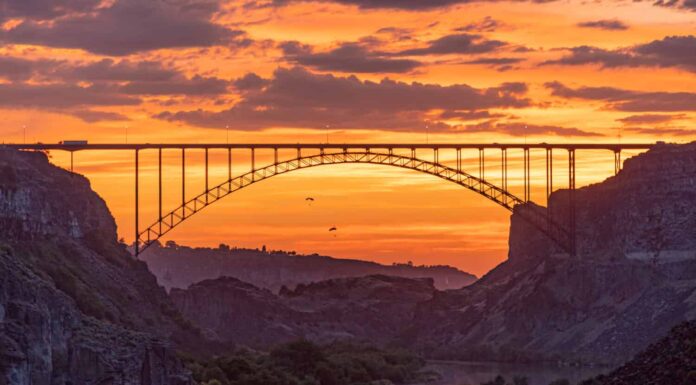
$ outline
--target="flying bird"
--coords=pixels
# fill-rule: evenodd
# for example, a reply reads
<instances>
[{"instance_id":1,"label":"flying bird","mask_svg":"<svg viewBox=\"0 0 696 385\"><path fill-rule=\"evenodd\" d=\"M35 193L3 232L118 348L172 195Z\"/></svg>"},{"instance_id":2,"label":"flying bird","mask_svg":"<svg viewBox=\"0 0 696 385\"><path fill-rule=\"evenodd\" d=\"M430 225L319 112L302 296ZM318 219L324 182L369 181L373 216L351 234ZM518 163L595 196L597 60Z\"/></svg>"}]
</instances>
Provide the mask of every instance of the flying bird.
<instances>
[{"instance_id":1,"label":"flying bird","mask_svg":"<svg viewBox=\"0 0 696 385\"><path fill-rule=\"evenodd\" d=\"M337 231L337 228L335 227L331 227L329 230L329 232L336 231Z\"/></svg>"},{"instance_id":2,"label":"flying bird","mask_svg":"<svg viewBox=\"0 0 696 385\"><path fill-rule=\"evenodd\" d=\"M313 197L308 197L304 199L307 201L312 201L313 203L314 199Z\"/></svg>"}]
</instances>

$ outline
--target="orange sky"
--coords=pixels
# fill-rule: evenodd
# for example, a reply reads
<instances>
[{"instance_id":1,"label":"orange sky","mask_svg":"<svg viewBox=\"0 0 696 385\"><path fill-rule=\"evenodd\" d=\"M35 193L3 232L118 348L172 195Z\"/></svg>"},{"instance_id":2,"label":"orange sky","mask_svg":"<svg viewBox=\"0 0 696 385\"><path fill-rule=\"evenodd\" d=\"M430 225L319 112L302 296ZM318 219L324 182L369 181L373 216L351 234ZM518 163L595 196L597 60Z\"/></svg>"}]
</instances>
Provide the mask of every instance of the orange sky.
<instances>
[{"instance_id":1,"label":"orange sky","mask_svg":"<svg viewBox=\"0 0 696 385\"><path fill-rule=\"evenodd\" d=\"M385 142L617 142L689 141L696 138L691 128L696 111L696 36L696 12L687 5L656 6L649 2L615 1L494 2L445 0L440 7L425 7L420 2L387 0L279 1L155 0L143 3L132 0L68 0L37 9L9 4L0 14L0 111L0 141L9 142L40 142L85 138L91 142L226 142L229 129L229 142L324 142ZM234 194L174 230L166 239L192 245L231 244L366 259L387 263L411 261L417 264L451 264L480 276L506 257L509 212L475 194L436 178L411 171L368 165L319 167L274 178ZM76 153L76 171L85 174L108 203L117 220L121 237L133 241L132 153ZM614 171L611 153L580 152L578 174L580 185L600 181ZM142 154L143 226L155 219L156 152ZM175 151L166 154L165 211L179 202L179 157ZM191 152L187 188L192 194L202 189L202 153ZM543 197L543 153L537 153L533 178L539 182L532 197ZM224 153L213 153L213 181L222 182L226 174ZM235 157L235 170L247 170L248 155L240 151ZM497 184L499 154L490 154L492 181ZM559 153L556 180L565 182L563 157ZM66 166L67 154L52 152L54 163ZM454 165L452 152L440 156ZM304 201L307 195L316 198L311 206ZM519 180L522 169L509 171ZM336 236L326 230L338 226Z\"/></svg>"}]
</instances>

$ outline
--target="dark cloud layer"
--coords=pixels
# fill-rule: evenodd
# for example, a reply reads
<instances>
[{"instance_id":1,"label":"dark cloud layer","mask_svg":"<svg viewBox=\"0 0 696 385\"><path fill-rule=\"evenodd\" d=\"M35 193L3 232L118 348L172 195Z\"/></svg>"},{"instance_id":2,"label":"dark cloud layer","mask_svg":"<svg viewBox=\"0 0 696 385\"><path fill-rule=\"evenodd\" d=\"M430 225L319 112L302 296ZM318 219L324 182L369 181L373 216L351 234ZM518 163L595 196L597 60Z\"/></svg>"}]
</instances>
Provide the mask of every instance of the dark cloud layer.
<instances>
[{"instance_id":1,"label":"dark cloud layer","mask_svg":"<svg viewBox=\"0 0 696 385\"><path fill-rule=\"evenodd\" d=\"M260 88L247 88L241 101L230 108L221 112L199 110L178 112L167 112L157 115L162 119L209 127L223 127L228 124L238 129L251 130L282 126L290 127L322 128L328 125L335 128L371 128L408 131L421 130L429 120L429 112L434 110L453 111L476 111L494 108L512 108L529 106L531 102L526 98L527 88L524 83L507 83L489 89L478 89L465 85L442 86L433 84L407 83L384 79L380 82L362 81L353 76L347 77L315 74L301 68L275 70L273 78L264 83L254 81ZM431 129L448 129L447 124L431 120L428 124Z\"/></svg>"},{"instance_id":2,"label":"dark cloud layer","mask_svg":"<svg viewBox=\"0 0 696 385\"><path fill-rule=\"evenodd\" d=\"M552 91L552 95L569 99L577 99L599 101L605 102L606 108L615 110L631 112L663 112L696 111L696 93L684 92L645 92L628 90L610 87L582 87L573 89L558 82L551 82L544 85Z\"/></svg>"},{"instance_id":3,"label":"dark cloud layer","mask_svg":"<svg viewBox=\"0 0 696 385\"><path fill-rule=\"evenodd\" d=\"M462 32L473 32L477 33L488 32L493 32L497 30L503 26L503 23L487 15L484 19L477 22L470 23L461 27L455 29L455 31Z\"/></svg>"},{"instance_id":4,"label":"dark cloud layer","mask_svg":"<svg viewBox=\"0 0 696 385\"><path fill-rule=\"evenodd\" d=\"M430 42L424 47L405 50L399 52L395 55L402 56L438 55L449 54L478 54L495 52L501 48L507 46L507 43L496 40L488 40L479 35L462 33L443 36Z\"/></svg>"},{"instance_id":5,"label":"dark cloud layer","mask_svg":"<svg viewBox=\"0 0 696 385\"><path fill-rule=\"evenodd\" d=\"M211 21L211 17L218 10L218 3L214 1L192 0L117 0L110 6L87 13L72 13L48 23L41 23L28 18L15 27L0 32L0 39L6 43L34 44L52 47L84 49L93 53L116 56L125 55L137 52L165 48L200 47L227 44L235 44L234 38L241 38L243 32L230 30ZM246 44L245 40L236 40L236 44Z\"/></svg>"},{"instance_id":6,"label":"dark cloud layer","mask_svg":"<svg viewBox=\"0 0 696 385\"><path fill-rule=\"evenodd\" d=\"M101 0L0 0L0 22L12 18L25 18L33 20L48 20L63 16L75 12L85 12L95 9L101 2Z\"/></svg>"},{"instance_id":7,"label":"dark cloud layer","mask_svg":"<svg viewBox=\"0 0 696 385\"><path fill-rule=\"evenodd\" d=\"M72 62L47 59L27 59L15 57L1 57L0 62L0 77L8 83L0 84L0 107L11 108L34 108L72 115L88 122L108 120L125 120L125 116L116 113L92 110L91 107L136 105L141 103L144 97L155 95L205 97L214 97L228 93L229 81L213 77L207 77L196 75L189 77L176 68L166 66L158 62L103 59L98 61L84 62Z\"/></svg>"},{"instance_id":8,"label":"dark cloud layer","mask_svg":"<svg viewBox=\"0 0 696 385\"><path fill-rule=\"evenodd\" d=\"M654 124L660 124L667 123L686 118L686 114L678 114L674 115L668 114L643 114L639 115L633 115L622 118L617 120L622 123L627 125Z\"/></svg>"},{"instance_id":9,"label":"dark cloud layer","mask_svg":"<svg viewBox=\"0 0 696 385\"><path fill-rule=\"evenodd\" d=\"M598 20L594 21L582 22L578 24L579 27L588 28L592 28L606 30L613 30L617 31L620 30L625 30L629 29L629 26L622 22L618 20Z\"/></svg>"},{"instance_id":10,"label":"dark cloud layer","mask_svg":"<svg viewBox=\"0 0 696 385\"><path fill-rule=\"evenodd\" d=\"M482 123L464 126L461 131L472 133L479 132L498 132L513 136L540 135L552 135L565 136L586 137L603 136L602 134L586 131L572 127L566 127L551 125L537 125L518 122L505 122L487 121Z\"/></svg>"},{"instance_id":11,"label":"dark cloud layer","mask_svg":"<svg viewBox=\"0 0 696 385\"><path fill-rule=\"evenodd\" d=\"M572 47L569 54L557 60L549 61L543 64L575 65L598 64L605 68L628 67L661 67L666 68L670 67L677 68L696 73L696 36L671 36L648 43L622 49L610 50L587 46Z\"/></svg>"},{"instance_id":12,"label":"dark cloud layer","mask_svg":"<svg viewBox=\"0 0 696 385\"><path fill-rule=\"evenodd\" d=\"M101 87L83 87L76 85L68 84L34 85L21 83L23 84L0 84L0 106L12 108L38 108L55 109L94 106L136 105L141 103L140 99L136 97L116 94L109 92Z\"/></svg>"},{"instance_id":13,"label":"dark cloud layer","mask_svg":"<svg viewBox=\"0 0 696 385\"><path fill-rule=\"evenodd\" d=\"M414 60L388 57L378 52L374 52L357 43L345 43L334 49L326 52L315 52L312 47L295 42L287 42L280 45L288 62L313 68L324 71L334 71L360 73L399 73L410 72L422 64Z\"/></svg>"}]
</instances>

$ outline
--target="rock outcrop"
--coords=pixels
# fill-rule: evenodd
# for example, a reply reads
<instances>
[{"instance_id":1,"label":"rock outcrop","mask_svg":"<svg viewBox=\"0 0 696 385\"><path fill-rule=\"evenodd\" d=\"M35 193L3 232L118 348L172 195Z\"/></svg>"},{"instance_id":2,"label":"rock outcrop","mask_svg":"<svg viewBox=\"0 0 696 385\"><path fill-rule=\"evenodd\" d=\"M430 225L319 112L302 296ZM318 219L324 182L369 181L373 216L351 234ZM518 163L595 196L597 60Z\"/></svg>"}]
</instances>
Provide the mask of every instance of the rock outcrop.
<instances>
[{"instance_id":1,"label":"rock outcrop","mask_svg":"<svg viewBox=\"0 0 696 385\"><path fill-rule=\"evenodd\" d=\"M276 293L284 286L293 288L297 285L337 278L356 277L379 274L413 278L432 278L436 288L441 290L461 288L475 282L477 277L449 266L413 266L409 264L383 265L374 262L346 259L340 259L316 255L297 255L280 251L268 252L261 250L231 248L223 246L217 249L207 248L193 248L173 244L163 247L158 244L154 244L141 254L140 258L146 261L151 271L158 277L158 281L166 288L186 288L193 283L224 276L233 277L261 288L266 288Z\"/></svg>"},{"instance_id":2,"label":"rock outcrop","mask_svg":"<svg viewBox=\"0 0 696 385\"><path fill-rule=\"evenodd\" d=\"M519 360L568 360L602 363L620 363L648 345L676 324L696 317L696 145L662 145L627 161L624 169L616 176L577 191L578 257L565 256L539 232L513 213L512 219L509 259L472 285L461 290L440 293L432 300L422 304L409 332L411 346L438 357ZM567 190L552 194L551 213L562 224L567 210Z\"/></svg>"},{"instance_id":3,"label":"rock outcrop","mask_svg":"<svg viewBox=\"0 0 696 385\"><path fill-rule=\"evenodd\" d=\"M85 178L50 165L45 154L37 152L21 152L0 148L0 382L15 384L186 384L191 380L176 358L169 337L186 338L196 333L180 315L145 264L133 259L116 237L116 225L105 204L91 189Z\"/></svg>"},{"instance_id":4,"label":"rock outcrop","mask_svg":"<svg viewBox=\"0 0 696 385\"><path fill-rule=\"evenodd\" d=\"M264 298L260 318L268 320L272 309L278 309L278 318L260 322L258 334L267 329L320 340L324 338L369 338L376 342L400 344L434 358L471 360L538 361L578 361L587 363L618 364L628 359L680 322L696 318L696 144L684 145L659 145L647 153L628 160L619 175L577 191L578 235L579 254L574 257L564 254L541 233L520 218L517 208L511 219L510 258L472 285L456 290L438 291L417 281L386 282L383 278L336 280L299 286L294 290L282 290L279 299L267 292L253 298ZM218 333L224 332L224 321L239 320L233 295L226 295L221 303L213 281L172 293L178 306L197 323ZM561 224L567 211L567 191L557 191L551 198L551 213Z\"/></svg>"},{"instance_id":5,"label":"rock outcrop","mask_svg":"<svg viewBox=\"0 0 696 385\"><path fill-rule=\"evenodd\" d=\"M628 362L610 373L590 380L584 381L581 385L656 385L660 384L681 385L691 385L696 384L696 321L681 323L672 329L667 336L652 344L644 351L640 353Z\"/></svg>"},{"instance_id":6,"label":"rock outcrop","mask_svg":"<svg viewBox=\"0 0 696 385\"><path fill-rule=\"evenodd\" d=\"M404 325L404 321L413 318L417 303L430 299L436 291L431 280L376 275L366 277L334 279L311 284L298 286L295 290L283 289L279 295L232 278L221 278L200 282L186 289L172 289L170 295L181 312L212 338L261 348L302 338L317 342L327 342L341 340L362 341L374 343L388 343Z\"/></svg>"}]
</instances>

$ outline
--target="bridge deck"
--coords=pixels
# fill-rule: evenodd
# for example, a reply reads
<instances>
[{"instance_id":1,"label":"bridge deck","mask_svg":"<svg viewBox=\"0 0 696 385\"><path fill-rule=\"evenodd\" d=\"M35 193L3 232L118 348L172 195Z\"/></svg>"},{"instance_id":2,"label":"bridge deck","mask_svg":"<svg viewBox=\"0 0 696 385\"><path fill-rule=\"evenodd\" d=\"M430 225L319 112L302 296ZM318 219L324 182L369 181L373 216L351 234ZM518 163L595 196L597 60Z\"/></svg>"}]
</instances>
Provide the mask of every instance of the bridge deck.
<instances>
[{"instance_id":1,"label":"bridge deck","mask_svg":"<svg viewBox=\"0 0 696 385\"><path fill-rule=\"evenodd\" d=\"M531 143L527 144L523 143L434 143L430 144L418 143L228 143L171 143L93 144L82 145L33 143L34 144L5 144L0 146L23 150L59 150L70 151L93 150L134 150L157 149L298 149L364 149L368 148L375 149L554 149L577 150L609 150L613 151L630 150L648 150L656 143Z\"/></svg>"}]
</instances>

